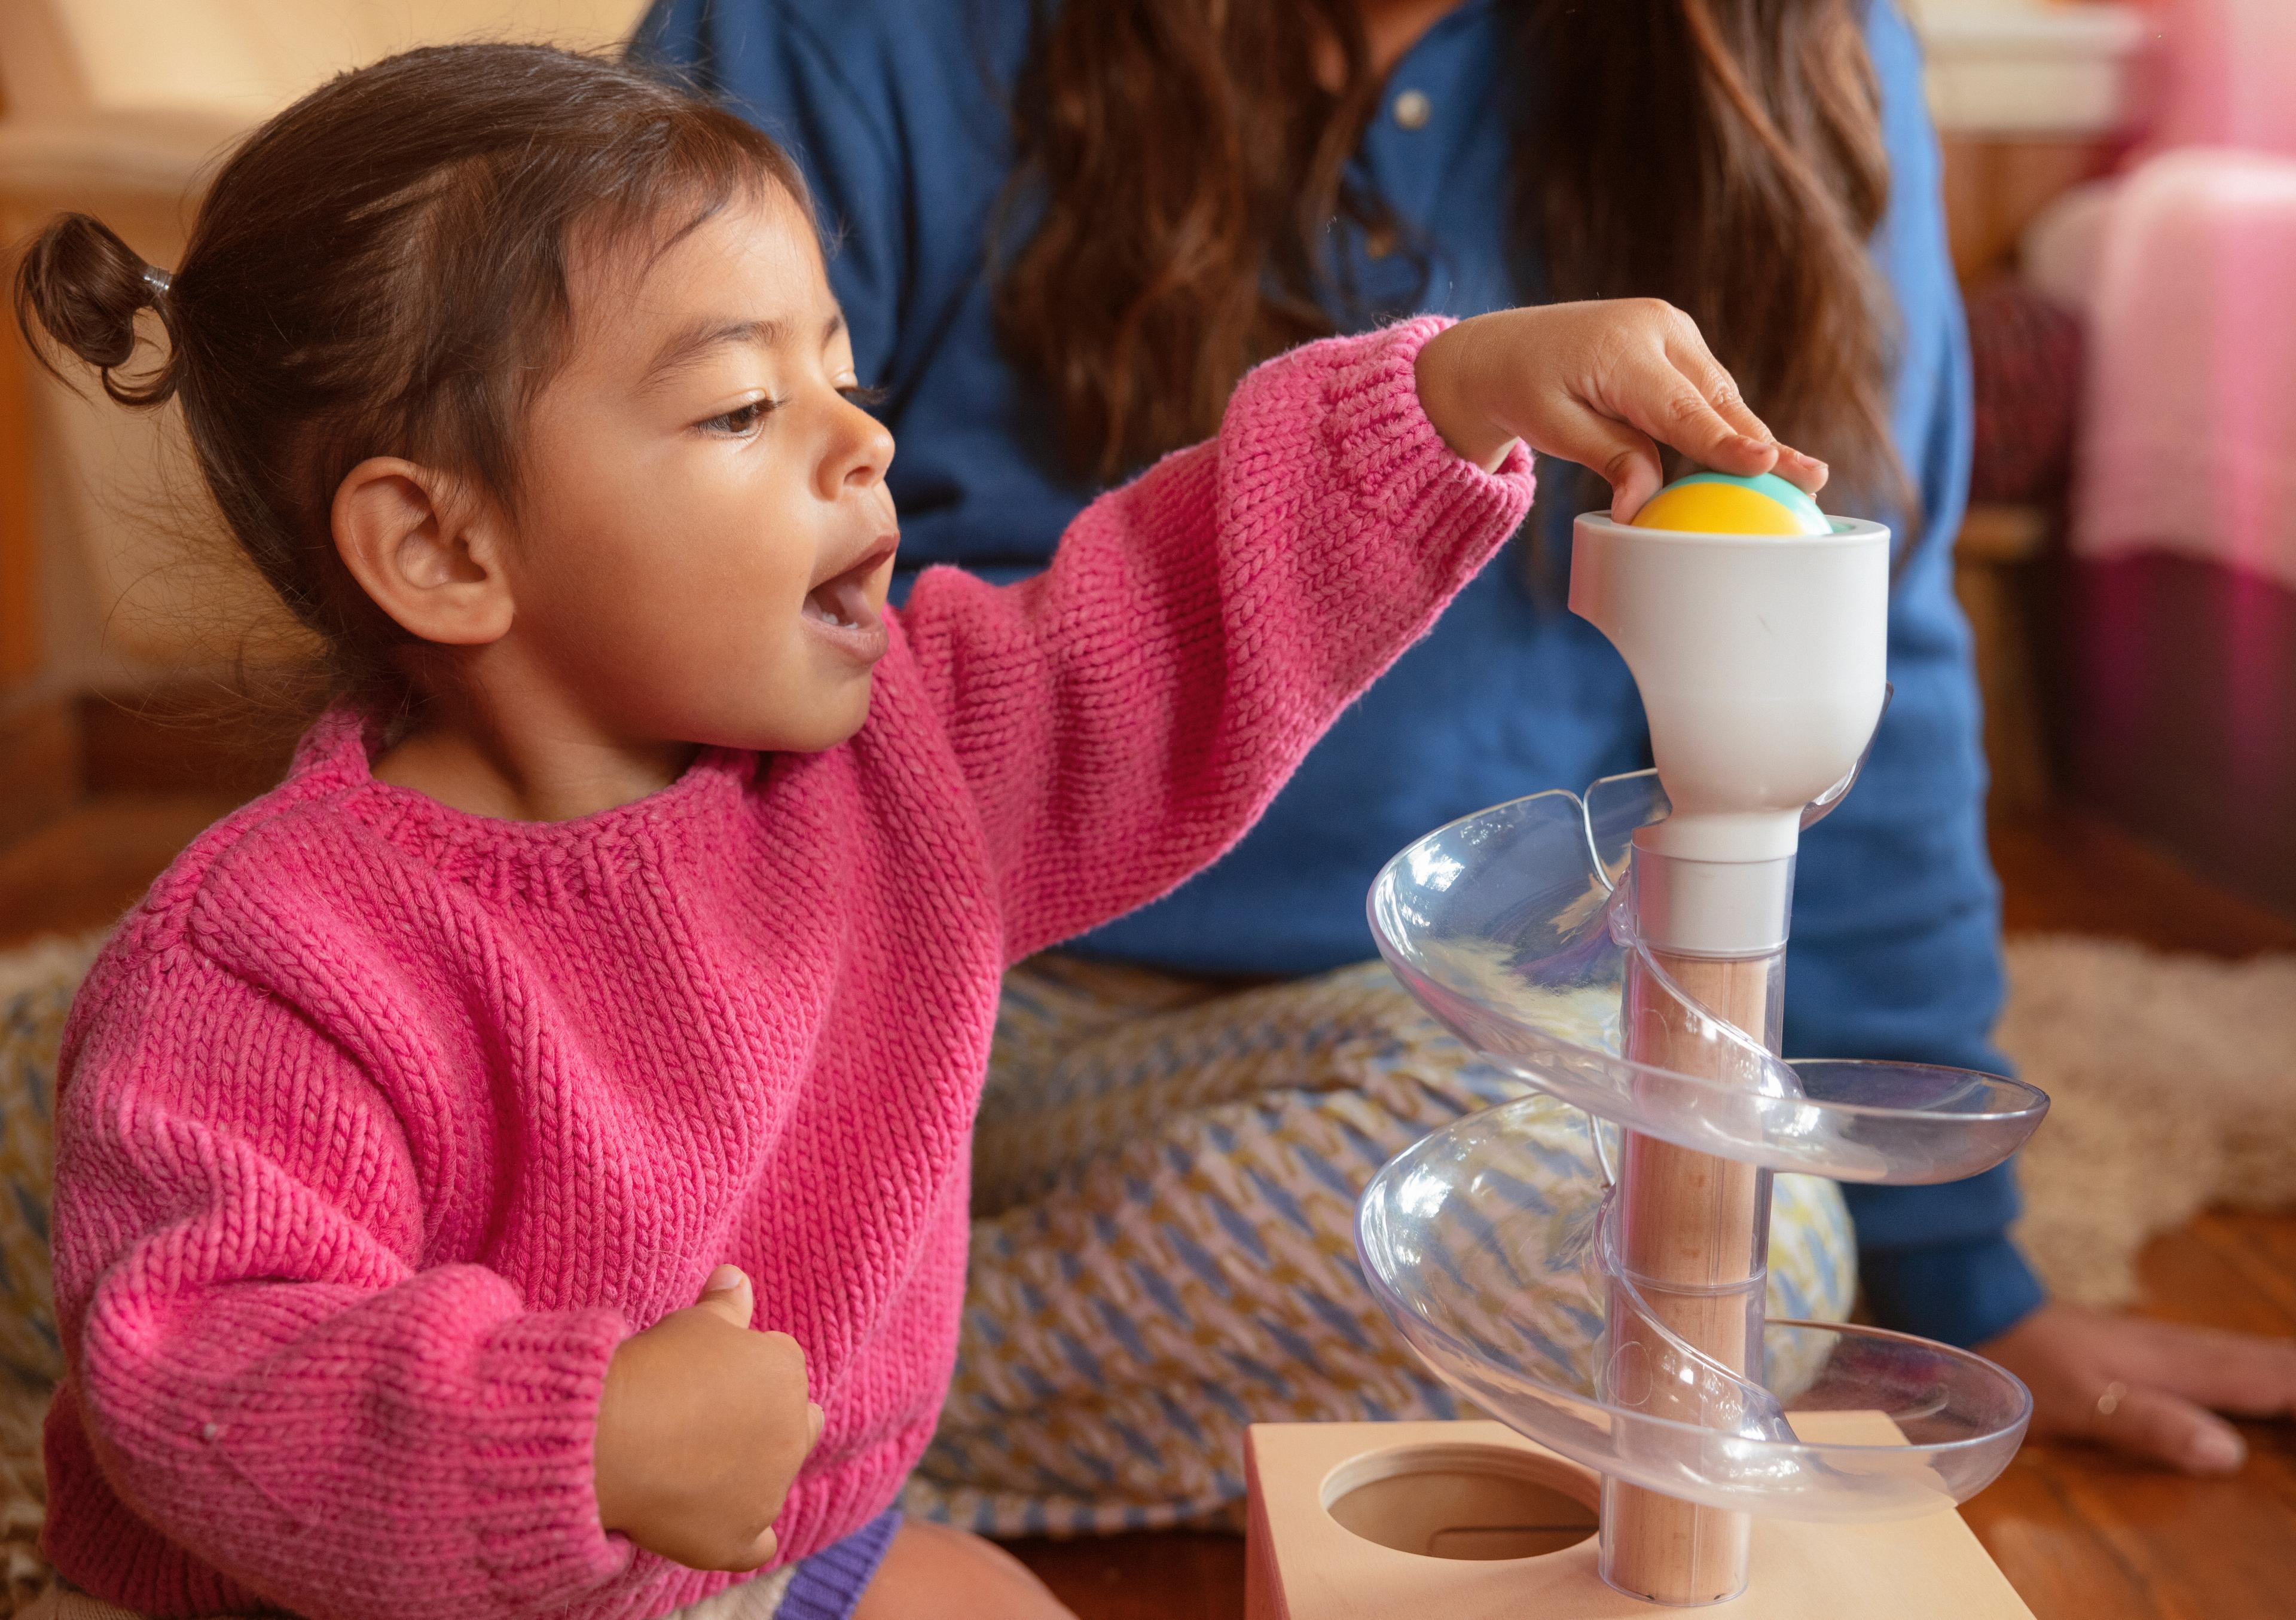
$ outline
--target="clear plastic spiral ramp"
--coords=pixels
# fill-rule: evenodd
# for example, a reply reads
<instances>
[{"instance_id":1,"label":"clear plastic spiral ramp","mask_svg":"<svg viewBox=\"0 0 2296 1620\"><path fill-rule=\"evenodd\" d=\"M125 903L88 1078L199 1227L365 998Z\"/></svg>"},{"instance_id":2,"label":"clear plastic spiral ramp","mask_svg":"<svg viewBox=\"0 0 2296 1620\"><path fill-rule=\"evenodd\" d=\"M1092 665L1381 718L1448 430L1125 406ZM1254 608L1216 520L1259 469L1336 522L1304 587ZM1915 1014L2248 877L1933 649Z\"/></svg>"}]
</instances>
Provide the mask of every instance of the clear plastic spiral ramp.
<instances>
[{"instance_id":1,"label":"clear plastic spiral ramp","mask_svg":"<svg viewBox=\"0 0 2296 1620\"><path fill-rule=\"evenodd\" d=\"M1357 1242L1367 1284L1425 1368L1483 1418L1443 1423L1264 1425L1250 1431L1250 1611L1255 1620L1346 1620L1423 1611L1442 1620L1634 1616L1660 1606L1724 1605L1760 1616L2024 1616L2029 1613L1952 1509L1996 1477L2022 1440L2031 1400L2016 1378L1975 1354L1875 1328L1766 1319L1771 1184L1780 1171L1865 1183L1935 1183L1980 1173L2016 1151L2047 1109L2038 1091L2005 1077L1901 1063L1781 1059L1784 953L1799 838L1850 791L1883 708L1890 533L1879 524L1833 520L1816 535L1721 535L1626 526L1590 514L1576 524L1570 604L1619 648L1642 691L1656 770L1496 806L1430 833L1396 855L1374 885L1369 909L1378 945L1402 984L1479 1059L1528 1084L1527 1095L1456 1120L1395 1158L1362 1194Z\"/></svg>"}]
</instances>

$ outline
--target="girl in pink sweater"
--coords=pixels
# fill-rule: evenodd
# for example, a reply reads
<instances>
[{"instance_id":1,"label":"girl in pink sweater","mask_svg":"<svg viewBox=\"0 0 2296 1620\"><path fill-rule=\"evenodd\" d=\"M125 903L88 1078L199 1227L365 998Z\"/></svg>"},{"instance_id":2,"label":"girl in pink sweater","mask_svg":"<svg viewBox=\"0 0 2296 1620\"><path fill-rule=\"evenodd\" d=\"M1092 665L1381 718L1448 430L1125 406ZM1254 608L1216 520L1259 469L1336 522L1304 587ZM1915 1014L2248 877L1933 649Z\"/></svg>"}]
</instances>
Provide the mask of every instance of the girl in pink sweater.
<instances>
[{"instance_id":1,"label":"girl in pink sweater","mask_svg":"<svg viewBox=\"0 0 2296 1620\"><path fill-rule=\"evenodd\" d=\"M1238 390L1218 440L1170 458L1078 520L1047 574L1008 589L933 570L891 611L890 438L865 409L798 176L750 127L623 69L534 47L420 51L336 80L266 126L221 169L172 280L83 215L51 225L20 271L19 317L93 364L127 404L181 398L204 479L240 544L336 659L344 699L305 738L286 781L203 835L124 922L75 1007L59 1101L55 1278L70 1370L48 1422L49 1550L80 1614L406 1616L1055 1616L1066 1612L1007 1557L888 1511L931 1428L949 1371L964 1276L969 1135L1003 968L1168 890L1236 839L1333 715L1404 649L1517 526L1530 498L1529 445L1606 470L1628 511L1656 484L1655 433L1730 470L1823 471L1769 440L1685 318L1656 304L1562 306L1317 342L1261 367ZM125 372L144 308L168 339L156 371Z\"/></svg>"}]
</instances>

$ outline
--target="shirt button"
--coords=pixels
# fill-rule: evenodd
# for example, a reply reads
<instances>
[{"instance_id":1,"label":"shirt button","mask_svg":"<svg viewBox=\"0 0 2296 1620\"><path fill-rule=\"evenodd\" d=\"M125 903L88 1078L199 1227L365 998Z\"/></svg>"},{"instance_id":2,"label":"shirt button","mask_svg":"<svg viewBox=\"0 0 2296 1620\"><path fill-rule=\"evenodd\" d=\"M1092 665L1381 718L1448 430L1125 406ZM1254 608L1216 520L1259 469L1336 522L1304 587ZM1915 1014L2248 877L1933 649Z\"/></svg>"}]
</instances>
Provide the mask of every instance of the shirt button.
<instances>
[{"instance_id":1,"label":"shirt button","mask_svg":"<svg viewBox=\"0 0 2296 1620\"><path fill-rule=\"evenodd\" d=\"M1427 95L1419 90L1405 90L1396 97L1392 104L1392 115L1396 123L1404 129L1415 131L1426 126L1431 115L1431 104Z\"/></svg>"}]
</instances>

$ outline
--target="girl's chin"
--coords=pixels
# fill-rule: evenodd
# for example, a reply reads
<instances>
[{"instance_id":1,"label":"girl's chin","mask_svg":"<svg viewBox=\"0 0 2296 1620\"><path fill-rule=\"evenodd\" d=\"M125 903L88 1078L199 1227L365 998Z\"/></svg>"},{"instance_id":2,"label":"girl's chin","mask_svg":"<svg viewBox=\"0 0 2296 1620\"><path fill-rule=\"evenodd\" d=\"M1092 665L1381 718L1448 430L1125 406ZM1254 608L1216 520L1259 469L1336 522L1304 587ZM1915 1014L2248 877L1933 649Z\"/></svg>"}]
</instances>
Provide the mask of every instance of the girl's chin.
<instances>
[{"instance_id":1,"label":"girl's chin","mask_svg":"<svg viewBox=\"0 0 2296 1620\"><path fill-rule=\"evenodd\" d=\"M865 667L846 675L843 679L820 683L808 697L802 714L782 716L751 729L748 740L731 745L760 753L820 753L841 745L860 731L869 714L873 684L872 674Z\"/></svg>"}]
</instances>

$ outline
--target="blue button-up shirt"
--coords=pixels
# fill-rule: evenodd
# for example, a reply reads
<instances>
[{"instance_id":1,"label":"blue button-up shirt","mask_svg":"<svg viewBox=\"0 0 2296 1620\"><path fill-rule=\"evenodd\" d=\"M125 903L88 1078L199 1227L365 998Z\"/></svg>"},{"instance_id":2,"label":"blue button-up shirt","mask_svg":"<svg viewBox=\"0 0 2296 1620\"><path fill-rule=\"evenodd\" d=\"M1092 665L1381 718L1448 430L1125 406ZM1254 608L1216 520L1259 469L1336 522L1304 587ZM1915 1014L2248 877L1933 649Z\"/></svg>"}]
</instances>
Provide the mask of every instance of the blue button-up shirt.
<instances>
[{"instance_id":1,"label":"blue button-up shirt","mask_svg":"<svg viewBox=\"0 0 2296 1620\"><path fill-rule=\"evenodd\" d=\"M1064 470L1041 393L1000 352L991 323L990 235L1028 226L998 210L1013 160L1005 96L1027 53L1030 0L659 0L638 35L639 53L676 64L790 148L813 187L862 377L890 390L882 412L899 444L889 479L903 516L903 567L951 561L999 577L1039 568L1093 489ZM1786 1029L1791 1051L2003 1068L1988 1036L2002 995L1997 894L1982 834L1983 769L1968 630L1951 594L1951 542L1964 507L1971 413L1964 329L1947 249L1916 44L1896 11L1877 2L1868 25L1893 170L1891 205L1872 249L1896 297L1903 334L1894 387L1894 434L1920 491L1922 516L1891 598L1890 673L1897 691L1860 786L1801 849L1787 984ZM1184 971L1310 973L1370 954L1363 896L1382 862L1424 830L1491 803L1646 765L1647 738L1634 684L1605 640L1563 609L1569 503L1552 502L1548 530L1467 587L1432 633L1343 716L1241 845L1177 893L1095 933L1082 948ZM1532 94L1494 0L1468 0L1438 21L1398 64L1354 160L1354 181L1386 200L1405 229L1403 248L1374 254L1358 229L1342 228L1331 314L1347 330L1423 309L1466 316L1540 297L1540 271L1510 239L1514 107ZM2016 1197L2007 1169L1946 1188L1850 1190L1868 1300L1884 1319L1967 1344L2006 1327L2038 1302L2038 1286L2004 1235Z\"/></svg>"}]
</instances>

